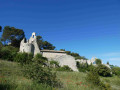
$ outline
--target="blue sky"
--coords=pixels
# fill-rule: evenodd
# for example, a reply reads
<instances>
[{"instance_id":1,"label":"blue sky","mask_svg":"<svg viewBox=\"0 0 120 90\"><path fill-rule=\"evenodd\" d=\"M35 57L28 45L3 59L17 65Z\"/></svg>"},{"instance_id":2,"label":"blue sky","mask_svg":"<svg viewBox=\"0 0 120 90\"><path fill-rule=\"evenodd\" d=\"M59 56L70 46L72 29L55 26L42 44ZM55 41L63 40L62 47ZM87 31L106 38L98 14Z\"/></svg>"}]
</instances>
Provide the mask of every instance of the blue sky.
<instances>
[{"instance_id":1,"label":"blue sky","mask_svg":"<svg viewBox=\"0 0 120 90\"><path fill-rule=\"evenodd\" d=\"M81 56L85 56L89 59L93 57L101 58L105 64L108 60L110 64L111 64L120 66L120 1L118 0L0 0L0 23L3 27L7 25L16 27L24 30L27 38L29 38L30 37L32 32L36 32L37 34L42 36L44 40L46 40L50 42L54 45L56 46L56 50L63 49L70 50L70 51L79 53Z\"/></svg>"}]
</instances>

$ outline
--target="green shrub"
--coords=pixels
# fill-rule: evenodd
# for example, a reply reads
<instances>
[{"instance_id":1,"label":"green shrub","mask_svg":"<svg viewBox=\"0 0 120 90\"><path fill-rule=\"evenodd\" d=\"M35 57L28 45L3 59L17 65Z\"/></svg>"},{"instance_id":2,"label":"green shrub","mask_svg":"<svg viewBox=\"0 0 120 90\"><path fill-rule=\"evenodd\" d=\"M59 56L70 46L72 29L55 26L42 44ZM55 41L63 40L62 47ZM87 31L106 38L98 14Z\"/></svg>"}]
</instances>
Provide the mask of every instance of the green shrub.
<instances>
[{"instance_id":1,"label":"green shrub","mask_svg":"<svg viewBox=\"0 0 120 90\"><path fill-rule=\"evenodd\" d=\"M27 54L29 53L17 53L16 58L15 56L14 61L19 62L21 65L31 63L32 62L33 54L31 53Z\"/></svg>"},{"instance_id":2,"label":"green shrub","mask_svg":"<svg viewBox=\"0 0 120 90\"><path fill-rule=\"evenodd\" d=\"M113 67L112 69L112 73L116 75L120 76L120 67Z\"/></svg>"},{"instance_id":3,"label":"green shrub","mask_svg":"<svg viewBox=\"0 0 120 90\"><path fill-rule=\"evenodd\" d=\"M47 58L41 56L43 55L39 54L36 54L34 58L33 59L34 62L39 62L37 63L44 65L42 64L46 64L44 63L48 61Z\"/></svg>"},{"instance_id":4,"label":"green shrub","mask_svg":"<svg viewBox=\"0 0 120 90\"><path fill-rule=\"evenodd\" d=\"M55 70L59 71L73 71L69 66L65 65L62 67L60 67Z\"/></svg>"},{"instance_id":5,"label":"green shrub","mask_svg":"<svg viewBox=\"0 0 120 90\"><path fill-rule=\"evenodd\" d=\"M56 78L56 73L52 73L50 69L48 68L41 67L43 66L39 63L35 62L33 62L33 63L25 65L24 68L25 68L24 71L26 77L33 80L35 82L50 85L48 86L53 86L54 87L59 85L58 80Z\"/></svg>"},{"instance_id":6,"label":"green shrub","mask_svg":"<svg viewBox=\"0 0 120 90\"><path fill-rule=\"evenodd\" d=\"M96 72L95 68L92 68L89 73L87 73L86 79L87 81L92 83L92 84L97 86L103 90L111 90L111 87L109 83L104 83L101 81L97 71Z\"/></svg>"},{"instance_id":7,"label":"green shrub","mask_svg":"<svg viewBox=\"0 0 120 90\"><path fill-rule=\"evenodd\" d=\"M11 61L13 61L15 56L16 56L17 52L18 52L18 48L17 48L10 46L5 46L1 48L0 53L0 58Z\"/></svg>"},{"instance_id":8,"label":"green shrub","mask_svg":"<svg viewBox=\"0 0 120 90\"><path fill-rule=\"evenodd\" d=\"M85 63L81 63L77 61L76 63L77 69L78 67L79 72L84 72L89 71L89 66L87 62Z\"/></svg>"},{"instance_id":9,"label":"green shrub","mask_svg":"<svg viewBox=\"0 0 120 90\"><path fill-rule=\"evenodd\" d=\"M87 75L86 80L91 82L96 85L99 85L100 83L100 79L98 73L94 71L94 69L90 71Z\"/></svg>"},{"instance_id":10,"label":"green shrub","mask_svg":"<svg viewBox=\"0 0 120 90\"><path fill-rule=\"evenodd\" d=\"M97 70L97 72L100 76L107 77L111 76L111 69L104 65L101 64L97 66L95 70L96 72Z\"/></svg>"},{"instance_id":11,"label":"green shrub","mask_svg":"<svg viewBox=\"0 0 120 90\"><path fill-rule=\"evenodd\" d=\"M51 62L50 60L50 65L56 65L54 66L59 67L59 63L56 61L52 60Z\"/></svg>"}]
</instances>

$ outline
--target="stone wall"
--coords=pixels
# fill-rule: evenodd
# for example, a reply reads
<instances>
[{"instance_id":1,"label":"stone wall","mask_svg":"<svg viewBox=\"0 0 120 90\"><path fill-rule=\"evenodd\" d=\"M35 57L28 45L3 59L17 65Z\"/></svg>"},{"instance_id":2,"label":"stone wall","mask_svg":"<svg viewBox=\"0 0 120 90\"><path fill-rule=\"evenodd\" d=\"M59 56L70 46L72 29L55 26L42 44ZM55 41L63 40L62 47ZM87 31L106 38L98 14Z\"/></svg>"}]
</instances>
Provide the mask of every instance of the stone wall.
<instances>
[{"instance_id":1,"label":"stone wall","mask_svg":"<svg viewBox=\"0 0 120 90\"><path fill-rule=\"evenodd\" d=\"M67 55L64 53L60 53L48 52L42 52L42 56L44 57L51 58L51 59L56 57L57 56Z\"/></svg>"}]
</instances>

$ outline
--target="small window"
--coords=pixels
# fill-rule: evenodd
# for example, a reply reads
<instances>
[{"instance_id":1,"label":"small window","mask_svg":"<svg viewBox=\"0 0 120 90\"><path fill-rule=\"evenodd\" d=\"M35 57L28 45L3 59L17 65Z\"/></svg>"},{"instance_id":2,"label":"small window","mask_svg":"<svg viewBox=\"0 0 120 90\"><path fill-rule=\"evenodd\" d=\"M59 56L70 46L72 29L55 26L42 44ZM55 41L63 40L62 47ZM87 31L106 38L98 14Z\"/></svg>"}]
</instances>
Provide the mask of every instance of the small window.
<instances>
[{"instance_id":1,"label":"small window","mask_svg":"<svg viewBox=\"0 0 120 90\"><path fill-rule=\"evenodd\" d=\"M34 39L34 34L33 37Z\"/></svg>"}]
</instances>

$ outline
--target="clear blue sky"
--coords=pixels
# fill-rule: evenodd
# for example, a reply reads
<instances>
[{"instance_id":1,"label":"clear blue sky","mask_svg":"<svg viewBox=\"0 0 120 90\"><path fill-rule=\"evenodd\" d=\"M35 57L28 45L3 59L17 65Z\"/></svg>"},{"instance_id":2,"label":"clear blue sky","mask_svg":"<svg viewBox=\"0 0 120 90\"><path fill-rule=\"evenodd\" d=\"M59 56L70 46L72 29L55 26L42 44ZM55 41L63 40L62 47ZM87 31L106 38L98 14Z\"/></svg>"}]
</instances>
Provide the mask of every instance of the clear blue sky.
<instances>
[{"instance_id":1,"label":"clear blue sky","mask_svg":"<svg viewBox=\"0 0 120 90\"><path fill-rule=\"evenodd\" d=\"M16 27L24 30L27 38L29 38L30 37L32 32L35 32L43 37L43 39L48 41L55 45L57 50L62 49L70 50L70 51L79 53L80 55L85 56L89 59L93 57L94 56L102 59L105 64L108 60L110 64L111 64L120 66L120 0L0 0L0 23L3 27L7 25Z\"/></svg>"}]
</instances>

